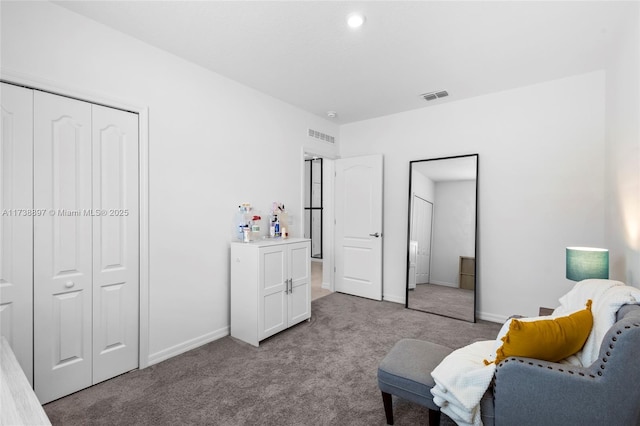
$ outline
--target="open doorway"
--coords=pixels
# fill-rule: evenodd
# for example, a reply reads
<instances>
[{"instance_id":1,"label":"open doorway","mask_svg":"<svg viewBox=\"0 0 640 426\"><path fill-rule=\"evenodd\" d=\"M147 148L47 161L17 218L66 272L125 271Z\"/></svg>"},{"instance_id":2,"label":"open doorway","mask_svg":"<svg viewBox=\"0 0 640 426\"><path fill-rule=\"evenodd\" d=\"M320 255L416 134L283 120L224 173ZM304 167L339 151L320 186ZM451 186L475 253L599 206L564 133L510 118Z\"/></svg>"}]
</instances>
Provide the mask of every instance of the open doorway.
<instances>
[{"instance_id":1,"label":"open doorway","mask_svg":"<svg viewBox=\"0 0 640 426\"><path fill-rule=\"evenodd\" d=\"M333 265L332 256L333 250L331 249L333 229L331 225L332 210L333 160L317 155L304 152L303 206L304 237L311 240L311 299L315 300L332 293L332 277Z\"/></svg>"}]
</instances>

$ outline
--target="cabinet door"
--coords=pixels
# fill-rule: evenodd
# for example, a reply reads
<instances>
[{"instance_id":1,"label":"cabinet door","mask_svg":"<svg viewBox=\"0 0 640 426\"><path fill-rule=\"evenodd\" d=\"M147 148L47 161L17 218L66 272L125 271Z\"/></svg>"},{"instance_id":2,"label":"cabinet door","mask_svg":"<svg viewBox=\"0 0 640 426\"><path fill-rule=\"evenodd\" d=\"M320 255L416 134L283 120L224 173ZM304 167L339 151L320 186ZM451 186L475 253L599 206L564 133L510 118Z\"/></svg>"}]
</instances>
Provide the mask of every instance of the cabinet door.
<instances>
[{"instance_id":1,"label":"cabinet door","mask_svg":"<svg viewBox=\"0 0 640 426\"><path fill-rule=\"evenodd\" d=\"M288 249L289 259L289 276L292 280L292 290L289 295L288 300L288 325L290 326L309 318L311 313L310 294L311 279L310 262L310 242L304 242L302 243L290 244Z\"/></svg>"},{"instance_id":2,"label":"cabinet door","mask_svg":"<svg viewBox=\"0 0 640 426\"><path fill-rule=\"evenodd\" d=\"M286 281L289 277L288 270L286 245L279 245L272 247L265 247L260 249L260 257L259 262L260 266L259 277L259 295L260 301L259 305L258 328L259 341L287 328L287 306Z\"/></svg>"},{"instance_id":3,"label":"cabinet door","mask_svg":"<svg viewBox=\"0 0 640 426\"><path fill-rule=\"evenodd\" d=\"M0 141L0 221L0 333L6 338L30 383L33 385L33 274L32 254L33 246L33 218L29 213L33 207L32 168L33 128L33 90L2 83Z\"/></svg>"},{"instance_id":4,"label":"cabinet door","mask_svg":"<svg viewBox=\"0 0 640 426\"><path fill-rule=\"evenodd\" d=\"M34 92L34 208L47 210L48 214L34 218L34 386L39 399L44 403L92 385L92 217L84 213L92 209L91 182L91 104L41 92Z\"/></svg>"}]
</instances>

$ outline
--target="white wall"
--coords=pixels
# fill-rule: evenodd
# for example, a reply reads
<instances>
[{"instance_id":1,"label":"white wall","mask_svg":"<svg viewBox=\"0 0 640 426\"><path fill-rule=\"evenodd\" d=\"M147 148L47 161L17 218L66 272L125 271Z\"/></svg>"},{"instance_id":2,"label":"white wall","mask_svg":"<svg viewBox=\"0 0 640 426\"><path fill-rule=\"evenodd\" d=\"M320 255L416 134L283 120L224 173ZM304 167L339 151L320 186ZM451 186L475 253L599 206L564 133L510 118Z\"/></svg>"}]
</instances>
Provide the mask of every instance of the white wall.
<instances>
[{"instance_id":1,"label":"white wall","mask_svg":"<svg viewBox=\"0 0 640 426\"><path fill-rule=\"evenodd\" d=\"M408 169L410 160L479 153L479 198L478 309L481 318L500 320L511 314L536 315L539 306L557 306L557 299L571 288L573 283L565 279L565 247L569 245L604 245L604 123L605 75L600 71L511 90L341 126L341 155L348 156L381 153L385 156L384 205L385 234L384 247L384 297L389 300L405 300Z\"/></svg>"},{"instance_id":2,"label":"white wall","mask_svg":"<svg viewBox=\"0 0 640 426\"><path fill-rule=\"evenodd\" d=\"M229 319L229 249L230 229L237 206L243 202L249 202L266 212L273 201L283 202L293 216L295 235L301 235L302 187L302 149L335 157L336 147L307 139L307 127L337 136L338 130L335 125L75 14L50 3L32 2L1 2L1 63L3 72L30 76L36 80L149 108L150 232L150 361L155 362L228 333Z\"/></svg>"},{"instance_id":3,"label":"white wall","mask_svg":"<svg viewBox=\"0 0 640 426\"><path fill-rule=\"evenodd\" d=\"M476 181L444 181L435 183L433 242L432 247L431 270L431 283L455 287L459 287L459 256L475 257L475 209Z\"/></svg>"},{"instance_id":4,"label":"white wall","mask_svg":"<svg viewBox=\"0 0 640 426\"><path fill-rule=\"evenodd\" d=\"M412 193L424 199L433 203L435 196L435 185L433 181L421 173L416 170L414 170L411 174L412 181L411 186Z\"/></svg>"},{"instance_id":5,"label":"white wall","mask_svg":"<svg viewBox=\"0 0 640 426\"><path fill-rule=\"evenodd\" d=\"M555 306L558 297L572 286L564 277L564 247L570 244L604 246L612 248L612 278L625 279L638 285L640 270L638 210L640 138L639 115L638 14L629 16L631 33L622 33L618 51L613 49L606 79L607 184L605 180L605 74L598 72L343 126L340 130L343 156L376 153L385 154L385 298L400 300L405 298L408 162L412 160L479 152L479 310L482 317L499 319L512 313L535 314L538 306ZM301 233L302 149L335 158L335 147L306 138L307 127L337 136L337 126L49 3L31 2L1 2L1 70L28 75L58 86L149 107L150 181L150 354L156 361L228 331L228 228L237 204L247 201L265 210L275 200L283 202L293 214L295 232Z\"/></svg>"},{"instance_id":6,"label":"white wall","mask_svg":"<svg viewBox=\"0 0 640 426\"><path fill-rule=\"evenodd\" d=\"M606 101L606 144L607 148L606 219L607 247L610 251L610 278L620 280L640 288L640 5L636 3L626 5L632 10L626 16L627 21L618 26L615 41L608 50L609 56L606 83L607 90Z\"/></svg>"}]
</instances>

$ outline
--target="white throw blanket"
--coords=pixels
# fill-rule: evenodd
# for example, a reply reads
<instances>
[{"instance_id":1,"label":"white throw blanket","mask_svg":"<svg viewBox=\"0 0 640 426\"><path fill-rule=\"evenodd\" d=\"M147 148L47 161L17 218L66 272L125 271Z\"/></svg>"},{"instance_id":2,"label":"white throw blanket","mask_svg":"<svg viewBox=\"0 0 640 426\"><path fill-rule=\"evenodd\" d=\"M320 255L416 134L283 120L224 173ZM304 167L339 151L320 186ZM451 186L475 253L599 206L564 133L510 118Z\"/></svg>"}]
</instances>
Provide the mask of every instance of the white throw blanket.
<instances>
[{"instance_id":1,"label":"white throw blanket","mask_svg":"<svg viewBox=\"0 0 640 426\"><path fill-rule=\"evenodd\" d=\"M480 409L480 401L487 389L495 372L495 363L485 365L484 359L493 357L497 342L492 340L477 342L452 352L431 372L436 385L430 390L434 397L434 403L440 407L442 411L459 425L482 425ZM616 313L623 304L640 304L640 290L617 281L592 279L579 282L566 295L559 299L560 304L551 317L563 316L584 308L586 300L591 299L594 324L590 334L581 351L561 362L586 366L591 365L598 356L600 345L605 334L614 323Z\"/></svg>"},{"instance_id":2,"label":"white throw blanket","mask_svg":"<svg viewBox=\"0 0 640 426\"><path fill-rule=\"evenodd\" d=\"M486 391L493 377L496 367L495 362L485 366L484 360L494 351L495 340L477 342L454 351L450 354L435 368L431 374L435 382L435 386L430 390L434 397L434 403L440 407L441 411L452 419L459 425L482 425L479 402Z\"/></svg>"},{"instance_id":3,"label":"white throw blanket","mask_svg":"<svg viewBox=\"0 0 640 426\"><path fill-rule=\"evenodd\" d=\"M615 322L617 312L624 304L640 304L640 289L622 284L622 282L602 279L590 279L579 282L565 295L559 299L560 306L554 310L553 316L563 316L573 312L584 306L585 301L590 298L593 302L591 308L594 321L591 332L581 351L567 358L562 362L576 365L589 366L597 359L601 343L606 333Z\"/></svg>"}]
</instances>

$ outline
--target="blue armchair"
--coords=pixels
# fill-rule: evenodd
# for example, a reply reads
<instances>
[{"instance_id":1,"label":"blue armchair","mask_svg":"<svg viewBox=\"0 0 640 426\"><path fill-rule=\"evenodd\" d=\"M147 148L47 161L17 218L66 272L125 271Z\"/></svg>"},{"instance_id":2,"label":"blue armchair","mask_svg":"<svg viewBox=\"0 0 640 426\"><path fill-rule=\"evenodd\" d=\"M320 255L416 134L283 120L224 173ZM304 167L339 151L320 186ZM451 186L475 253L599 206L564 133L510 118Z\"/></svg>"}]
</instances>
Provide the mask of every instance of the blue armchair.
<instances>
[{"instance_id":1,"label":"blue armchair","mask_svg":"<svg viewBox=\"0 0 640 426\"><path fill-rule=\"evenodd\" d=\"M504 360L497 366L494 380L481 401L482 420L485 425L527 426L552 425L574 426L597 425L635 426L640 424L640 305L625 305L618 311L616 321L606 334L601 344L598 359L586 368L528 358L510 357ZM430 373L441 360L453 350L443 346L412 339L403 339L397 343L379 365L378 379L388 424L393 424L392 394L429 408L429 425L439 424L439 408L434 404L430 389L435 385Z\"/></svg>"}]
</instances>

